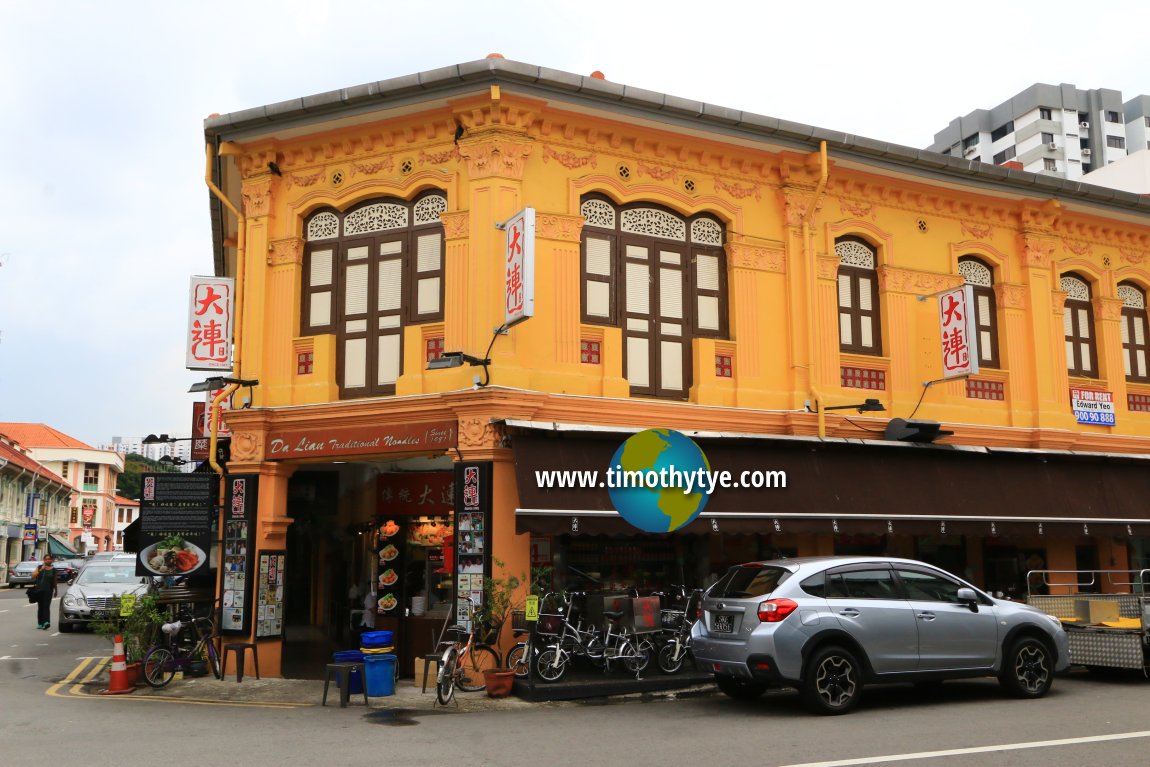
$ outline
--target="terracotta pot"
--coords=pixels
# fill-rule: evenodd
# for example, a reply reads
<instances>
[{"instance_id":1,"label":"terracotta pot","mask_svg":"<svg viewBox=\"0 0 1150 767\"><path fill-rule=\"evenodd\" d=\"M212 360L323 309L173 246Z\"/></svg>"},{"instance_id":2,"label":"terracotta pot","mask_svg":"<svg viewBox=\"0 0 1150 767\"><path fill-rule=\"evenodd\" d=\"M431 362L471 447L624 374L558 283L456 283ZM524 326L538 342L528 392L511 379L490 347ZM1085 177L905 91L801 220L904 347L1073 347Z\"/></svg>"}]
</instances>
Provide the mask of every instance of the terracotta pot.
<instances>
[{"instance_id":1,"label":"terracotta pot","mask_svg":"<svg viewBox=\"0 0 1150 767\"><path fill-rule=\"evenodd\" d=\"M484 670L484 674L487 696L493 698L501 698L508 697L511 691L515 677L514 670L505 668Z\"/></svg>"},{"instance_id":2,"label":"terracotta pot","mask_svg":"<svg viewBox=\"0 0 1150 767\"><path fill-rule=\"evenodd\" d=\"M138 662L126 664L127 680L128 686L143 686L144 682L142 670L142 663Z\"/></svg>"}]
</instances>

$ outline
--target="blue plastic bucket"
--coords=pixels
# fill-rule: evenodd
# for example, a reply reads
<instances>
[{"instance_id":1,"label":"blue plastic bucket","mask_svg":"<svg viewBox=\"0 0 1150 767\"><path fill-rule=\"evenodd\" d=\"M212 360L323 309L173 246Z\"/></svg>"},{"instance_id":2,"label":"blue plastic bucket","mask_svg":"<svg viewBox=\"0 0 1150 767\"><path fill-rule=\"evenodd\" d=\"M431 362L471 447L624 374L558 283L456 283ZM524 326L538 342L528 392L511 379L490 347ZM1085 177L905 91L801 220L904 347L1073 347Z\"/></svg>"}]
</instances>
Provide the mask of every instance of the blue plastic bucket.
<instances>
[{"instance_id":1,"label":"blue plastic bucket","mask_svg":"<svg viewBox=\"0 0 1150 767\"><path fill-rule=\"evenodd\" d=\"M389 646L393 644L393 632L389 631L371 631L361 633L361 646L365 648L374 649Z\"/></svg>"},{"instance_id":2,"label":"blue plastic bucket","mask_svg":"<svg viewBox=\"0 0 1150 767\"><path fill-rule=\"evenodd\" d=\"M391 696L395 691L395 675L397 656L389 654L382 655L369 655L365 657L366 683L367 694L371 697Z\"/></svg>"},{"instance_id":3,"label":"blue plastic bucket","mask_svg":"<svg viewBox=\"0 0 1150 767\"><path fill-rule=\"evenodd\" d=\"M364 654L359 651L340 651L333 654L333 662L338 663L360 663L364 662ZM353 670L350 675L349 690L350 695L362 694L363 690L363 681L358 670ZM337 676L337 689L339 686L339 679Z\"/></svg>"}]
</instances>

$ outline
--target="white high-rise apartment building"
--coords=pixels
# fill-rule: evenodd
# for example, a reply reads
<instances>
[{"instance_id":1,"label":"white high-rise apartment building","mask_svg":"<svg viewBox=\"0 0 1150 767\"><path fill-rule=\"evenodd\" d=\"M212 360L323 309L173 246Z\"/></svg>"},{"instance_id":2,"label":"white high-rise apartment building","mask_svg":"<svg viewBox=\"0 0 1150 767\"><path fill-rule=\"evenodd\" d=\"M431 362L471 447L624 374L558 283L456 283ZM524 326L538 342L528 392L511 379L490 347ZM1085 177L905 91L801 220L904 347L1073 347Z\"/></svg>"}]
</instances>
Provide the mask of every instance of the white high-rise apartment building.
<instances>
[{"instance_id":1,"label":"white high-rise apartment building","mask_svg":"<svg viewBox=\"0 0 1150 767\"><path fill-rule=\"evenodd\" d=\"M1123 103L1121 91L1105 89L1082 90L1071 84L1052 85L1037 83L990 110L980 109L952 120L949 126L936 134L929 150L991 164L1015 163L1026 171L1093 183L1103 183L1081 178L1086 174L1123 159L1129 154L1150 148L1150 97L1139 96Z\"/></svg>"}]
</instances>

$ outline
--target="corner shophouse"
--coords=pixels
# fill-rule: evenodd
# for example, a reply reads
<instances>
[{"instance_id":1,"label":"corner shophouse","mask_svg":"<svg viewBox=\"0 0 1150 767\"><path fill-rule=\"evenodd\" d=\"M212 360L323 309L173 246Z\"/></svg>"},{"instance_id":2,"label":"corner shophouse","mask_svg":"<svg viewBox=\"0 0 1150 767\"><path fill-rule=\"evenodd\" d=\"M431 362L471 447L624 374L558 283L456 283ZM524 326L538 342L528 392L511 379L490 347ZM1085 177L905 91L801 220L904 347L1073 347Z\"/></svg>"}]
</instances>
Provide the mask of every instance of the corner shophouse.
<instances>
[{"instance_id":1,"label":"corner shophouse","mask_svg":"<svg viewBox=\"0 0 1150 767\"><path fill-rule=\"evenodd\" d=\"M208 173L229 203L212 198L216 275L237 278L236 377L259 380L247 408L232 410L230 474L259 477L253 551L287 551L283 614L290 641L267 637L259 647L265 672L295 674L300 635L339 635L348 617L347 587L380 576L377 531L389 518L404 524L396 606L378 625L397 629L401 654L421 653L456 587L475 588L470 572L550 566L556 586L701 584L730 564L775 554L887 553L931 560L990 589L1025 591L1027 570L1143 567L1147 560L1150 424L1146 291L1150 288L1150 199L837 133L494 57L207 119ZM603 490L544 491L535 485L535 469L603 469L626 435L655 426L694 435L715 469L787 471L786 489L716 491L700 517L674 534L645 535L619 520ZM504 317L504 233L496 226L527 206L537 210L534 318L493 336ZM976 296L981 373L924 388L941 375L937 292L967 282ZM928 446L882 439L888 418L912 416L941 422L953 435ZM1072 408L1073 389L1112 398L1115 425L1078 424ZM427 369L445 351L490 358L490 365ZM825 409L879 398L884 414ZM475 509L462 506L461 477L479 482ZM454 558L434 546L467 543Z\"/></svg>"}]
</instances>

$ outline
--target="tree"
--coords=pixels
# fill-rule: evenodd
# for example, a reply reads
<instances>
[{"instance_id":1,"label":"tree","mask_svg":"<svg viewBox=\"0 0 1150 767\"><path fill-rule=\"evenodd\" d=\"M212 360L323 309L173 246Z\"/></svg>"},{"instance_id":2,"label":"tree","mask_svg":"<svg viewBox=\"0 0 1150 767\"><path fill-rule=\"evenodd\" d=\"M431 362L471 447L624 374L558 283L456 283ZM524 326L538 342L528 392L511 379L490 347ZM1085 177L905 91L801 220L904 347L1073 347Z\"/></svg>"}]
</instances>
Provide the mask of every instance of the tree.
<instances>
[{"instance_id":1,"label":"tree","mask_svg":"<svg viewBox=\"0 0 1150 767\"><path fill-rule=\"evenodd\" d=\"M134 453L128 453L125 458L125 465L124 472L120 475L117 485L117 494L125 498L138 499L141 493L141 475L145 473L166 472L176 471L173 467Z\"/></svg>"}]
</instances>

